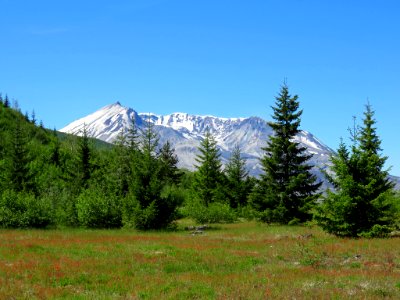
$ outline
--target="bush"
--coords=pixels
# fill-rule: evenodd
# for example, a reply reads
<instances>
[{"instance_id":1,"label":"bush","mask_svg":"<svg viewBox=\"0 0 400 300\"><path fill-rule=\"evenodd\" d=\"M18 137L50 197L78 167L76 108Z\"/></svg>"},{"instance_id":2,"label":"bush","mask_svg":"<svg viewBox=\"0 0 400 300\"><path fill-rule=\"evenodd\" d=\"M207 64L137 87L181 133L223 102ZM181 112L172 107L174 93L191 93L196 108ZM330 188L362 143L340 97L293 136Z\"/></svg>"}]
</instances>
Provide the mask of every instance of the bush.
<instances>
[{"instance_id":1,"label":"bush","mask_svg":"<svg viewBox=\"0 0 400 300\"><path fill-rule=\"evenodd\" d=\"M103 194L102 192L95 189L87 189L81 193L77 200L76 207L79 224L84 227L91 228L114 228L122 226L122 217L119 200L114 196L108 196Z\"/></svg>"},{"instance_id":2,"label":"bush","mask_svg":"<svg viewBox=\"0 0 400 300\"><path fill-rule=\"evenodd\" d=\"M400 230L400 194L398 191L397 193L393 198L394 219L394 221L393 223L396 230Z\"/></svg>"},{"instance_id":3,"label":"bush","mask_svg":"<svg viewBox=\"0 0 400 300\"><path fill-rule=\"evenodd\" d=\"M45 198L36 198L34 195L22 192L20 193L10 190L5 190L0 198L0 227L7 228L44 228L53 223L53 211L51 202Z\"/></svg>"},{"instance_id":4,"label":"bush","mask_svg":"<svg viewBox=\"0 0 400 300\"><path fill-rule=\"evenodd\" d=\"M237 219L237 215L235 211L227 204L216 202L212 203L207 207L201 203L197 200L191 200L183 209L183 214L188 217L193 219L198 223L234 223Z\"/></svg>"},{"instance_id":5,"label":"bush","mask_svg":"<svg viewBox=\"0 0 400 300\"><path fill-rule=\"evenodd\" d=\"M123 223L125 227L135 228L140 230L159 229L168 228L173 221L177 219L178 215L177 207L183 202L184 196L184 192L174 186L166 186L163 190L159 198L154 199L147 207L141 207L139 202L131 195L127 196L124 201L123 218Z\"/></svg>"},{"instance_id":6,"label":"bush","mask_svg":"<svg viewBox=\"0 0 400 300\"><path fill-rule=\"evenodd\" d=\"M157 205L154 200L150 205L145 208L141 208L139 204L138 204L134 207L132 217L132 221L131 223L135 228L141 230L158 229L161 227L157 224L158 222L157 217L158 213L158 209Z\"/></svg>"},{"instance_id":7,"label":"bush","mask_svg":"<svg viewBox=\"0 0 400 300\"><path fill-rule=\"evenodd\" d=\"M260 213L249 205L245 205L247 206L239 207L238 207L237 211L238 217L243 218L250 221L252 220L256 220L260 218Z\"/></svg>"},{"instance_id":8,"label":"bush","mask_svg":"<svg viewBox=\"0 0 400 300\"><path fill-rule=\"evenodd\" d=\"M76 208L77 196L70 192L69 190L65 189L58 196L54 195L50 196L53 200L55 208L55 223L58 225L75 227L80 225L79 224ZM54 198L57 197L57 199Z\"/></svg>"},{"instance_id":9,"label":"bush","mask_svg":"<svg viewBox=\"0 0 400 300\"><path fill-rule=\"evenodd\" d=\"M384 225L379 225L377 224L373 226L369 231L360 233L359 235L360 237L371 238L385 238L389 236L389 234L392 230L392 228L388 226Z\"/></svg>"}]
</instances>

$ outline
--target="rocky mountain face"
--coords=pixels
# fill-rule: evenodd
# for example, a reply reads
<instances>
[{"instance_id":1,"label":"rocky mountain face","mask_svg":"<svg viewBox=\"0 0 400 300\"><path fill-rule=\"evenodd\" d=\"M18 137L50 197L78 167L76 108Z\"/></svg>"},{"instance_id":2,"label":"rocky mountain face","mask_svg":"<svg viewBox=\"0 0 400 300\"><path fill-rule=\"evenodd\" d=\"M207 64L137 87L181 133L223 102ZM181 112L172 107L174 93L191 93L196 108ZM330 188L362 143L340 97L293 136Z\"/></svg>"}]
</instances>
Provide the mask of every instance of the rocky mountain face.
<instances>
[{"instance_id":1,"label":"rocky mountain face","mask_svg":"<svg viewBox=\"0 0 400 300\"><path fill-rule=\"evenodd\" d=\"M251 175L257 176L262 172L259 159L263 154L262 148L266 145L268 138L273 132L265 120L258 117L238 118L222 118L211 116L198 116L185 113L176 113L162 116L149 113L138 113L132 109L122 106L119 102L106 106L87 116L73 122L59 131L80 135L84 126L90 136L112 143L120 132L128 129L133 118L140 129L147 121L153 123L160 137L160 145L168 140L173 146L179 159L179 167L195 170L195 158L198 152L198 147L207 129L214 135L219 147L223 164L227 162L234 146L238 144L247 163L247 167ZM307 152L313 154L310 164L314 165L313 171L322 181L323 177L321 169L326 169L329 164L329 158L333 151L310 133L302 130L294 139L307 148Z\"/></svg>"}]
</instances>

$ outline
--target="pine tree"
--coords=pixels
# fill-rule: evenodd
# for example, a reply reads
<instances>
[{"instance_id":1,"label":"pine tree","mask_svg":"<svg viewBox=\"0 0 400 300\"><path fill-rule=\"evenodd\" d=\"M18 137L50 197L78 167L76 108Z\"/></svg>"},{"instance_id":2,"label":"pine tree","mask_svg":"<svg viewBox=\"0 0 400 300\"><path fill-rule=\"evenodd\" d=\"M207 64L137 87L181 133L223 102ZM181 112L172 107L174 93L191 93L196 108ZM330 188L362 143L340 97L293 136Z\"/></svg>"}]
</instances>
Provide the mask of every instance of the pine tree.
<instances>
[{"instance_id":1,"label":"pine tree","mask_svg":"<svg viewBox=\"0 0 400 300\"><path fill-rule=\"evenodd\" d=\"M34 110L32 110L31 117L31 123L35 125L36 125L36 120L37 122L36 118L36 115Z\"/></svg>"},{"instance_id":2,"label":"pine tree","mask_svg":"<svg viewBox=\"0 0 400 300\"><path fill-rule=\"evenodd\" d=\"M177 184L179 180L182 175L182 173L177 166L178 162L178 158L176 154L169 141L167 141L161 148L158 153L158 158L161 164L161 169L160 173L163 180L168 183Z\"/></svg>"},{"instance_id":3,"label":"pine tree","mask_svg":"<svg viewBox=\"0 0 400 300\"><path fill-rule=\"evenodd\" d=\"M164 182L162 178L161 169L161 164L157 156L156 152L158 145L159 137L154 128L154 124L150 122L146 122L145 128L141 132L140 141L140 152L137 160L133 165L133 182L131 191L131 195L136 203L132 207L131 203L126 206L125 219L125 224L132 222L136 228L144 230L166 228L176 217L176 209L179 203L174 198L169 195L163 195Z\"/></svg>"},{"instance_id":4,"label":"pine tree","mask_svg":"<svg viewBox=\"0 0 400 300\"><path fill-rule=\"evenodd\" d=\"M134 119L131 119L128 130L121 130L114 142L110 158L112 162L110 168L110 174L109 179L113 182L110 187L116 195L126 197L133 188L135 180L134 176L135 176L136 165L141 158L139 135L137 126Z\"/></svg>"},{"instance_id":5,"label":"pine tree","mask_svg":"<svg viewBox=\"0 0 400 300\"><path fill-rule=\"evenodd\" d=\"M374 112L368 103L364 113L363 126L352 131L352 138L353 144L350 152L342 140L336 155L331 158L333 175L327 177L335 187L335 191L328 191L323 203L319 208L315 218L323 229L338 236L345 236L354 237L362 235L371 236L378 236L387 234L393 221L393 185L388 178L388 171L384 170L384 165L388 157L381 157L380 139L376 132Z\"/></svg>"},{"instance_id":6,"label":"pine tree","mask_svg":"<svg viewBox=\"0 0 400 300\"><path fill-rule=\"evenodd\" d=\"M10 104L9 99L7 93L5 96L4 102L4 106L5 108L9 108L10 106Z\"/></svg>"},{"instance_id":7,"label":"pine tree","mask_svg":"<svg viewBox=\"0 0 400 300\"><path fill-rule=\"evenodd\" d=\"M139 130L138 130L136 122L134 118L131 118L130 121L130 126L127 132L126 141L131 153L133 154L137 152L139 149Z\"/></svg>"},{"instance_id":8,"label":"pine tree","mask_svg":"<svg viewBox=\"0 0 400 300\"><path fill-rule=\"evenodd\" d=\"M28 165L29 161L27 144L28 144L27 138L24 134L24 131L22 127L21 120L18 119L15 125L15 129L13 133L13 137L11 150L10 155L11 163L9 176L13 190L18 192L29 189L29 185L30 179Z\"/></svg>"},{"instance_id":9,"label":"pine tree","mask_svg":"<svg viewBox=\"0 0 400 300\"><path fill-rule=\"evenodd\" d=\"M239 145L235 145L228 163L227 164L225 170L226 175L228 184L228 193L231 207L234 208L240 207L245 205L247 201L247 197L249 192L247 179L248 175L248 171L246 169L246 163L245 159L241 155L241 151Z\"/></svg>"},{"instance_id":10,"label":"pine tree","mask_svg":"<svg viewBox=\"0 0 400 300\"><path fill-rule=\"evenodd\" d=\"M132 164L128 146L127 137L125 133L121 131L114 142L114 147L112 148L111 157L114 159L111 165L110 176L111 180L114 181L113 188L115 194L120 195L124 197L128 194L131 181L132 181L132 169L131 164Z\"/></svg>"},{"instance_id":11,"label":"pine tree","mask_svg":"<svg viewBox=\"0 0 400 300\"><path fill-rule=\"evenodd\" d=\"M139 202L141 207L144 208L148 207L152 202L160 196L162 185L159 176L160 166L156 158L156 151L159 139L157 134L154 130L154 125L150 122L146 122L146 127L142 130L140 138L140 146L141 152L140 159L134 163L134 193L136 198Z\"/></svg>"},{"instance_id":12,"label":"pine tree","mask_svg":"<svg viewBox=\"0 0 400 300\"><path fill-rule=\"evenodd\" d=\"M80 180L80 184L82 188L87 188L88 186L88 182L91 176L91 159L92 151L90 146L90 142L87 130L86 125L84 125L81 138L79 140L79 168Z\"/></svg>"},{"instance_id":13,"label":"pine tree","mask_svg":"<svg viewBox=\"0 0 400 300\"><path fill-rule=\"evenodd\" d=\"M222 165L220 159L220 153L215 140L211 133L207 129L205 136L198 149L200 153L197 155L196 160L199 164L195 173L194 190L200 200L201 200L206 207L211 203L216 202L220 197L223 180Z\"/></svg>"},{"instance_id":14,"label":"pine tree","mask_svg":"<svg viewBox=\"0 0 400 300\"><path fill-rule=\"evenodd\" d=\"M61 144L59 139L56 134L55 130L53 131L54 139L51 149L50 162L52 164L55 166L59 167L61 166L60 151Z\"/></svg>"},{"instance_id":15,"label":"pine tree","mask_svg":"<svg viewBox=\"0 0 400 300\"><path fill-rule=\"evenodd\" d=\"M256 191L258 195L255 199L255 206L260 210L264 212L264 220L269 222L292 223L303 222L311 219L311 210L320 195L317 191L322 183L316 183L316 177L310 173L312 166L307 163L313 155L306 154L306 148L301 146L298 142L294 141L295 136L300 132L300 126L302 110L298 110L299 106L298 95L292 97L289 93L288 87L285 83L281 89L279 96L276 99L273 117L274 121L267 124L274 130L274 134L263 149L265 153L261 160L263 171L259 185Z\"/></svg>"},{"instance_id":16,"label":"pine tree","mask_svg":"<svg viewBox=\"0 0 400 300\"><path fill-rule=\"evenodd\" d=\"M392 182L388 179L389 174L387 170L384 170L384 165L387 159L387 156L382 157L380 156L381 148L381 142L379 137L376 132L376 127L374 127L376 123L374 116L375 113L372 109L371 105L367 103L364 114L363 125L360 130L358 139L359 143L359 148L368 164L367 172L366 176L370 182L373 182L373 193L372 197L376 197L382 193L391 190L394 186Z\"/></svg>"}]
</instances>

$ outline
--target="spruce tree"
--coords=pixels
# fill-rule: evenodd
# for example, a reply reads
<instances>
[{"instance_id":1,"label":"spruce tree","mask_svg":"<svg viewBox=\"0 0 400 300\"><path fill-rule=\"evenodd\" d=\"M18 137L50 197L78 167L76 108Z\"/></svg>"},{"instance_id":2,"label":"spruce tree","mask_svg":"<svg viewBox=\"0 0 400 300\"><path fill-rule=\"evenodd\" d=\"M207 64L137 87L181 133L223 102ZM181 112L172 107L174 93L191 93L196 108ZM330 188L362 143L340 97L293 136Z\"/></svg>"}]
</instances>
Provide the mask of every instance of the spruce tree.
<instances>
[{"instance_id":1,"label":"spruce tree","mask_svg":"<svg viewBox=\"0 0 400 300\"><path fill-rule=\"evenodd\" d=\"M128 204L126 207L125 218L125 224L129 226L131 221L135 227L142 230L166 228L176 217L176 209L179 203L170 195L163 195L164 183L161 172L161 164L156 154L159 138L152 122L146 122L145 128L141 131L140 142L140 151L138 159L133 165L133 182L131 192L131 196L136 204L133 207Z\"/></svg>"},{"instance_id":2,"label":"spruce tree","mask_svg":"<svg viewBox=\"0 0 400 300\"><path fill-rule=\"evenodd\" d=\"M25 119L28 123L30 121L29 116L27 111L24 116Z\"/></svg>"},{"instance_id":3,"label":"spruce tree","mask_svg":"<svg viewBox=\"0 0 400 300\"><path fill-rule=\"evenodd\" d=\"M36 125L37 120L36 119L36 115L34 110L32 110L31 117L31 123L35 125Z\"/></svg>"},{"instance_id":4,"label":"spruce tree","mask_svg":"<svg viewBox=\"0 0 400 300\"><path fill-rule=\"evenodd\" d=\"M15 124L10 154L10 168L9 177L11 182L11 186L13 190L18 192L29 189L29 184L30 180L28 164L29 163L28 150L28 142L27 138L24 133L21 120L20 121L19 117Z\"/></svg>"},{"instance_id":5,"label":"spruce tree","mask_svg":"<svg viewBox=\"0 0 400 300\"><path fill-rule=\"evenodd\" d=\"M146 208L156 199L160 196L162 185L159 177L160 167L156 157L156 150L158 146L159 137L158 136L154 129L154 124L150 122L146 122L145 128L141 131L140 142L141 155L139 160L134 163L134 177L135 184L134 191L136 199L138 200L142 208Z\"/></svg>"},{"instance_id":6,"label":"spruce tree","mask_svg":"<svg viewBox=\"0 0 400 300\"><path fill-rule=\"evenodd\" d=\"M53 131L54 137L53 142L51 148L50 160L49 162L54 165L54 166L59 167L61 166L60 149L61 145L60 141L55 132L55 130Z\"/></svg>"},{"instance_id":7,"label":"spruce tree","mask_svg":"<svg viewBox=\"0 0 400 300\"><path fill-rule=\"evenodd\" d=\"M7 93L5 96L4 102L4 106L5 108L9 108L10 106L10 104L9 99Z\"/></svg>"},{"instance_id":8,"label":"spruce tree","mask_svg":"<svg viewBox=\"0 0 400 300\"><path fill-rule=\"evenodd\" d=\"M126 132L121 131L121 132L117 137L115 144L114 151L116 155L116 160L115 164L116 168L116 173L118 184L118 188L122 195L126 196L131 188L134 180L134 175L135 165L140 159L141 152L140 151L140 145L138 129L136 123L134 119L130 119L130 126Z\"/></svg>"},{"instance_id":9,"label":"spruce tree","mask_svg":"<svg viewBox=\"0 0 400 300\"><path fill-rule=\"evenodd\" d=\"M248 187L249 185L247 180L248 176L248 172L246 169L246 163L245 159L241 155L241 153L239 145L235 145L230 158L227 164L225 169L225 173L227 178L228 186L228 195L230 202L230 207L235 208L241 207L245 205L247 201L247 197L249 192Z\"/></svg>"},{"instance_id":10,"label":"spruce tree","mask_svg":"<svg viewBox=\"0 0 400 300\"><path fill-rule=\"evenodd\" d=\"M128 194L130 185L132 178L131 158L127 144L127 139L125 133L121 131L117 136L112 149L111 154L112 162L110 168L110 180L113 181L112 187L115 194L125 197Z\"/></svg>"},{"instance_id":11,"label":"spruce tree","mask_svg":"<svg viewBox=\"0 0 400 300\"><path fill-rule=\"evenodd\" d=\"M275 107L272 107L274 113L272 117L274 121L267 124L274 130L274 135L270 136L267 146L262 149L266 152L261 160L262 166L264 172L261 176L259 185L256 191L255 206L264 213L264 220L270 222L277 222L286 224L290 224L310 220L312 216L311 211L321 193L317 192L321 184L316 182L316 178L310 171L312 166L307 164L312 156L306 153L306 149L293 139L300 132L300 128L302 110L299 110L299 103L297 94L292 97L289 93L288 85L284 84L279 94L276 98Z\"/></svg>"},{"instance_id":12,"label":"spruce tree","mask_svg":"<svg viewBox=\"0 0 400 300\"><path fill-rule=\"evenodd\" d=\"M323 229L338 236L356 237L361 236L381 236L387 234L393 221L393 185L388 178L388 171L383 168L388 157L381 156L380 138L377 134L375 125L374 112L368 103L364 113L363 126L357 130L352 131L353 144L350 152L341 140L337 154L331 158L333 175L327 177L335 188L335 191L329 191L318 210L315 218Z\"/></svg>"},{"instance_id":13,"label":"spruce tree","mask_svg":"<svg viewBox=\"0 0 400 300\"><path fill-rule=\"evenodd\" d=\"M194 184L194 191L197 195L200 201L202 201L205 206L207 206L211 203L215 202L221 198L221 191L223 180L222 166L220 158L220 153L213 135L207 130L204 138L201 142L200 146L198 149L200 153L197 155L196 160L198 164L196 168Z\"/></svg>"},{"instance_id":14,"label":"spruce tree","mask_svg":"<svg viewBox=\"0 0 400 300\"><path fill-rule=\"evenodd\" d=\"M80 184L82 188L87 188L88 186L88 182L91 176L91 160L92 152L89 138L86 125L84 125L81 138L79 140L79 174Z\"/></svg>"},{"instance_id":15,"label":"spruce tree","mask_svg":"<svg viewBox=\"0 0 400 300\"><path fill-rule=\"evenodd\" d=\"M176 184L178 183L182 173L177 166L178 162L179 161L174 149L168 140L161 148L158 153L158 158L161 164L161 171L160 171L162 179L167 183Z\"/></svg>"},{"instance_id":16,"label":"spruce tree","mask_svg":"<svg viewBox=\"0 0 400 300\"><path fill-rule=\"evenodd\" d=\"M131 154L136 154L139 149L139 143L140 145L139 138L139 131L136 122L134 118L131 118L130 121L130 126L127 132L126 138L126 142Z\"/></svg>"}]
</instances>

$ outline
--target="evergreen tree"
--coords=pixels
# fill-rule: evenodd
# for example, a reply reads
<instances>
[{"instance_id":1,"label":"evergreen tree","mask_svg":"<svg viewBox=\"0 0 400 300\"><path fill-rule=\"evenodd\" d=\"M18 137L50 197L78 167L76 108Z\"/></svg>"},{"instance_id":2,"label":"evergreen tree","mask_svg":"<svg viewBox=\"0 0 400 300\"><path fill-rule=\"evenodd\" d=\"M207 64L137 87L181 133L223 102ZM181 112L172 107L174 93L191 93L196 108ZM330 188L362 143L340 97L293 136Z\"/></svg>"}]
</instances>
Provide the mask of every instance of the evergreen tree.
<instances>
[{"instance_id":1,"label":"evergreen tree","mask_svg":"<svg viewBox=\"0 0 400 300\"><path fill-rule=\"evenodd\" d=\"M121 131L114 142L114 146L111 152L112 163L110 167L110 177L113 182L112 186L115 194L125 197L129 191L130 182L132 181L132 177L131 158L127 144L127 137L125 133Z\"/></svg>"},{"instance_id":2,"label":"evergreen tree","mask_svg":"<svg viewBox=\"0 0 400 300\"><path fill-rule=\"evenodd\" d=\"M140 144L142 154L139 160L134 163L134 175L135 185L134 190L136 199L138 200L142 208L148 207L153 201L159 197L162 189L162 184L159 177L160 167L156 157L156 151L159 138L157 134L154 130L154 124L150 122L146 122L146 125L142 132Z\"/></svg>"},{"instance_id":3,"label":"evergreen tree","mask_svg":"<svg viewBox=\"0 0 400 300\"><path fill-rule=\"evenodd\" d=\"M91 176L91 152L90 142L87 130L86 125L84 125L81 138L79 140L79 150L78 148L79 154L78 152L79 158L79 166L80 184L82 188L87 188L88 186L88 182Z\"/></svg>"},{"instance_id":4,"label":"evergreen tree","mask_svg":"<svg viewBox=\"0 0 400 300\"><path fill-rule=\"evenodd\" d=\"M50 163L58 167L61 165L60 154L60 142L57 136L55 136L54 141L52 145L50 159Z\"/></svg>"},{"instance_id":5,"label":"evergreen tree","mask_svg":"<svg viewBox=\"0 0 400 300\"><path fill-rule=\"evenodd\" d=\"M11 162L9 176L13 190L19 192L29 188L29 170L28 165L29 161L27 144L28 144L27 138L24 134L24 130L22 127L21 121L18 119L15 125L13 136L12 145L10 155Z\"/></svg>"},{"instance_id":6,"label":"evergreen tree","mask_svg":"<svg viewBox=\"0 0 400 300\"><path fill-rule=\"evenodd\" d=\"M215 202L221 198L221 194L222 184L224 179L223 174L221 169L222 165L220 159L220 153L217 147L217 144L212 134L207 129L205 136L200 145L199 150L200 153L197 155L196 160L199 164L195 173L194 190L200 200L201 200L206 207L211 203Z\"/></svg>"},{"instance_id":7,"label":"evergreen tree","mask_svg":"<svg viewBox=\"0 0 400 300\"><path fill-rule=\"evenodd\" d=\"M114 161L113 166L114 173L116 185L116 193L125 197L128 193L131 188L134 181L134 170L136 169L135 164L139 161L141 153L140 154L139 136L137 127L134 119L131 119L130 126L127 131L121 131L118 135L114 143L113 152Z\"/></svg>"},{"instance_id":8,"label":"evergreen tree","mask_svg":"<svg viewBox=\"0 0 400 300\"><path fill-rule=\"evenodd\" d=\"M161 164L158 159L156 153L159 138L154 128L154 124L150 122L146 122L146 127L142 130L140 138L140 152L137 160L133 165L133 182L130 196L133 197L133 202L127 204L125 210L125 224L129 226L131 221L136 228L144 230L166 228L176 217L176 210L178 203L172 195L163 195L164 183L161 174Z\"/></svg>"},{"instance_id":9,"label":"evergreen tree","mask_svg":"<svg viewBox=\"0 0 400 300\"><path fill-rule=\"evenodd\" d=\"M303 222L312 218L311 210L320 195L317 191L322 183L316 183L316 177L310 173L312 166L307 163L312 156L305 153L307 148L301 146L298 142L294 141L295 136L300 132L300 126L302 110L299 110L299 103L297 94L292 97L289 93L288 87L285 83L281 89L279 96L276 98L275 107L272 107L274 113L272 117L274 121L267 124L274 130L274 135L270 137L267 146L263 149L265 153L261 160L263 171L259 185L255 192L257 196L253 197L255 206L260 210L264 212L264 220L270 222L291 223Z\"/></svg>"},{"instance_id":10,"label":"evergreen tree","mask_svg":"<svg viewBox=\"0 0 400 300\"><path fill-rule=\"evenodd\" d=\"M111 199L107 202L110 204L120 203L121 222L127 226L136 226L137 216L141 214L139 203L136 197L141 183L136 176L140 175L138 163L141 158L140 143L138 130L134 121L132 119L128 130L121 130L116 139L112 148L111 153L106 151L107 154L103 168L107 168L108 172L103 172L103 188L106 192L101 193L108 196L104 199ZM116 217L118 210L111 209ZM116 226L119 223L113 222Z\"/></svg>"},{"instance_id":11,"label":"evergreen tree","mask_svg":"<svg viewBox=\"0 0 400 300\"><path fill-rule=\"evenodd\" d=\"M32 110L31 116L31 120L32 124L36 125L36 121L38 121L36 119L36 115L34 110Z\"/></svg>"},{"instance_id":12,"label":"evergreen tree","mask_svg":"<svg viewBox=\"0 0 400 300\"><path fill-rule=\"evenodd\" d=\"M230 207L235 208L245 205L247 201L247 197L249 192L247 179L248 175L248 171L246 169L246 163L245 159L241 157L241 153L239 145L236 145L233 150L231 156L227 165L226 164L225 172L227 177L228 187L228 195L230 202Z\"/></svg>"},{"instance_id":13,"label":"evergreen tree","mask_svg":"<svg viewBox=\"0 0 400 300\"><path fill-rule=\"evenodd\" d=\"M29 122L30 119L29 118L28 112L26 112L24 116L25 120Z\"/></svg>"},{"instance_id":14,"label":"evergreen tree","mask_svg":"<svg viewBox=\"0 0 400 300\"><path fill-rule=\"evenodd\" d=\"M9 108L10 106L10 104L9 99L7 93L4 100L4 106L5 108Z\"/></svg>"},{"instance_id":15,"label":"evergreen tree","mask_svg":"<svg viewBox=\"0 0 400 300\"><path fill-rule=\"evenodd\" d=\"M127 144L130 150L130 153L133 154L137 153L140 147L139 135L139 131L135 120L136 119L132 118L130 120L130 126L127 132L127 136L126 138ZM154 131L152 127L150 131Z\"/></svg>"},{"instance_id":16,"label":"evergreen tree","mask_svg":"<svg viewBox=\"0 0 400 300\"><path fill-rule=\"evenodd\" d=\"M178 183L182 173L177 166L178 162L178 158L176 154L169 141L168 141L160 148L158 155L161 165L161 176L165 182L174 184Z\"/></svg>"},{"instance_id":17,"label":"evergreen tree","mask_svg":"<svg viewBox=\"0 0 400 300\"><path fill-rule=\"evenodd\" d=\"M359 130L352 130L352 136L353 144L350 152L342 140L336 155L331 158L333 175L327 176L334 186L336 191L328 191L323 203L319 208L315 218L323 229L338 236L347 236L354 237L362 235L371 236L378 236L387 234L394 217L393 206L393 185L388 178L388 171L383 169L387 158L380 155L381 150L380 146L381 142L376 132L374 112L368 103L364 114L363 125Z\"/></svg>"}]
</instances>

